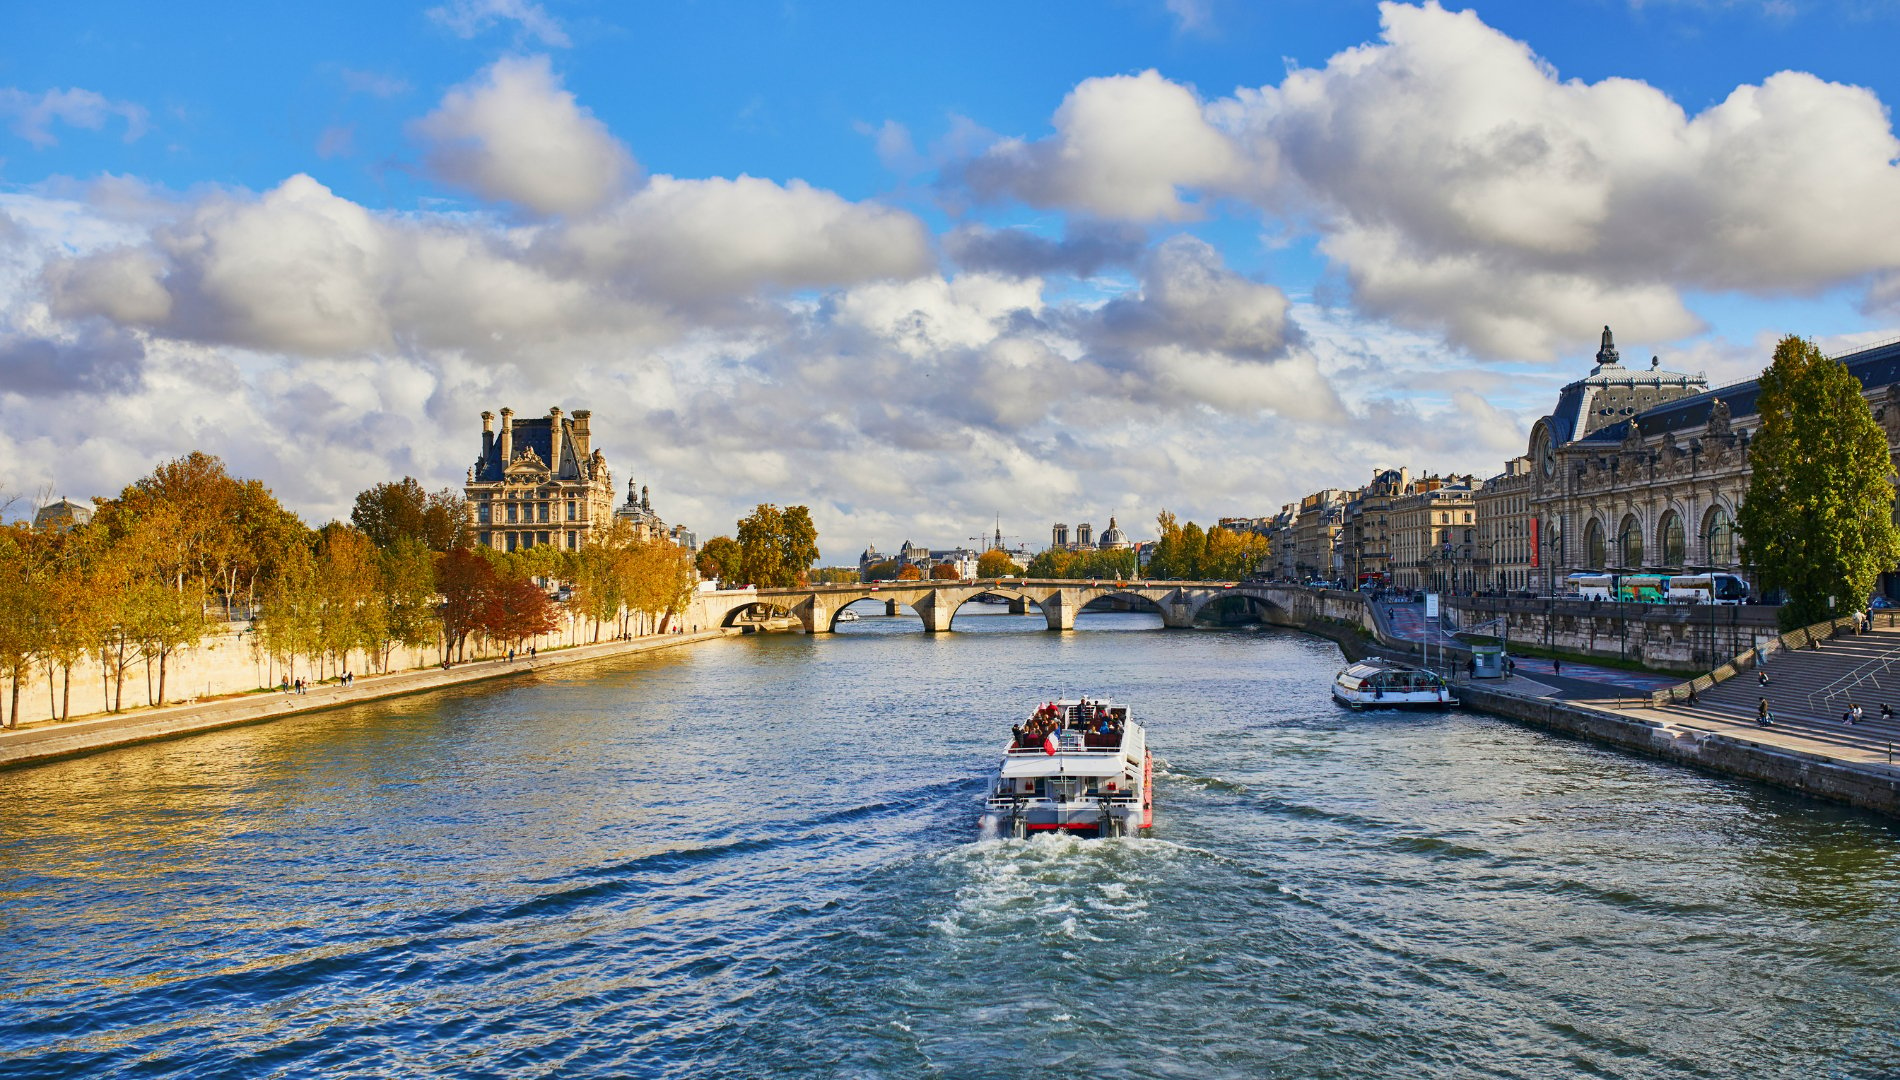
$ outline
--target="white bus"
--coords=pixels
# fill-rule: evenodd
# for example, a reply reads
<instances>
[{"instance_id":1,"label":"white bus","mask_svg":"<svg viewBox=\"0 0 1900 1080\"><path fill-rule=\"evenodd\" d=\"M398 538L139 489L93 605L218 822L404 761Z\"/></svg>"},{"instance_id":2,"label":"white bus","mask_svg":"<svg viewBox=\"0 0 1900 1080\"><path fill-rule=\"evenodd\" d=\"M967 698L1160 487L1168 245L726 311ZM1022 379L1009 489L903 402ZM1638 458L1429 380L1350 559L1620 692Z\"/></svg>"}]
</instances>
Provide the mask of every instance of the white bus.
<instances>
[{"instance_id":1,"label":"white bus","mask_svg":"<svg viewBox=\"0 0 1900 1080\"><path fill-rule=\"evenodd\" d=\"M1618 575L1607 573L1573 573L1567 577L1566 582L1580 599L1591 600L1612 600L1616 598Z\"/></svg>"},{"instance_id":2,"label":"white bus","mask_svg":"<svg viewBox=\"0 0 1900 1080\"><path fill-rule=\"evenodd\" d=\"M1737 575L1727 573L1674 574L1668 578L1667 600L1671 603L1709 603L1734 606L1745 603L1749 594L1746 581Z\"/></svg>"}]
</instances>

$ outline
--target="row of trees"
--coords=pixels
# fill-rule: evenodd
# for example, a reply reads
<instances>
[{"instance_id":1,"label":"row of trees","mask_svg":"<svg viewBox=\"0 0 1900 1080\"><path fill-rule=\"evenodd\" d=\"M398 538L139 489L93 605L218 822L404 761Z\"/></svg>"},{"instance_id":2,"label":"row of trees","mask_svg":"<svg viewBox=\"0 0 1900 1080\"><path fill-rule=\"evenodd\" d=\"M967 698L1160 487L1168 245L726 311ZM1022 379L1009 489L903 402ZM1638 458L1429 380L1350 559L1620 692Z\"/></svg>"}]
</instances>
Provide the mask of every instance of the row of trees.
<instances>
[{"instance_id":1,"label":"row of trees","mask_svg":"<svg viewBox=\"0 0 1900 1080\"><path fill-rule=\"evenodd\" d=\"M782 508L772 504L758 504L752 513L737 521L736 538L718 535L701 547L697 565L700 574L733 587L787 588L809 583L809 570L819 556L818 534L807 507L801 505Z\"/></svg>"},{"instance_id":2,"label":"row of trees","mask_svg":"<svg viewBox=\"0 0 1900 1080\"><path fill-rule=\"evenodd\" d=\"M623 522L577 552L543 546L512 553L472 546L465 504L453 490L428 492L410 477L359 494L349 524L334 522L313 531L259 482L232 477L217 457L196 453L162 464L111 500L99 502L90 523L62 533L41 533L19 525L0 527L0 677L9 683L0 728L19 723L22 687L43 671L51 716L69 717L74 673L87 659L98 665L107 710L123 710L128 673L143 668L147 704L166 702L171 662L179 651L199 644L223 619L252 620L254 647L293 677L301 661L321 676L360 655L372 668L387 669L395 648L438 648L443 662L466 657L472 642L509 646L555 630L563 615L547 594L556 582L568 582L566 615L591 622L595 641L605 625L624 636L639 615L663 632L688 604L697 581L690 555L664 538L641 539Z\"/></svg>"},{"instance_id":3,"label":"row of trees","mask_svg":"<svg viewBox=\"0 0 1900 1080\"><path fill-rule=\"evenodd\" d=\"M1238 580L1253 574L1271 552L1268 538L1255 533L1231 530L1219 525L1205 530L1191 521L1182 526L1171 511L1163 510L1157 517L1158 538L1143 576L1161 580Z\"/></svg>"}]
</instances>

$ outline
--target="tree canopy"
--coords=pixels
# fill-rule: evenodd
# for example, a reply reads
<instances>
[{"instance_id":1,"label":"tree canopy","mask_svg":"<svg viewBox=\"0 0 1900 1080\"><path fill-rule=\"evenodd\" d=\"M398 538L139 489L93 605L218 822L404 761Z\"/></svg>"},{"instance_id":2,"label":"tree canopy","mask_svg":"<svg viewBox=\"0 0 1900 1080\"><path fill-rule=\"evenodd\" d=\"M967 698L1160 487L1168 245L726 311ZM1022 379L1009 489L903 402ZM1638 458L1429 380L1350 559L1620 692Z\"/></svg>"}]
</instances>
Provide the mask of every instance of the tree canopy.
<instances>
[{"instance_id":1,"label":"tree canopy","mask_svg":"<svg viewBox=\"0 0 1900 1080\"><path fill-rule=\"evenodd\" d=\"M1271 547L1267 538L1254 533L1237 531L1218 526L1205 530L1192 521L1183 526L1172 512L1164 510L1157 517L1158 537L1145 571L1146 578L1161 580L1237 580L1251 575L1268 556Z\"/></svg>"},{"instance_id":2,"label":"tree canopy","mask_svg":"<svg viewBox=\"0 0 1900 1080\"><path fill-rule=\"evenodd\" d=\"M1881 573L1900 562L1900 530L1894 525L1894 473L1885 434L1874 418L1858 381L1841 362L1824 357L1812 342L1790 335L1778 344L1771 363L1762 376L1756 405L1761 424L1749 445L1750 486L1737 520L1745 543L1743 555L1764 590L1785 590L1789 598L1778 616L1785 630L1861 609Z\"/></svg>"},{"instance_id":3,"label":"tree canopy","mask_svg":"<svg viewBox=\"0 0 1900 1080\"><path fill-rule=\"evenodd\" d=\"M403 540L418 540L432 551L441 552L468 545L470 538L467 503L461 494L448 487L433 493L427 491L411 476L398 481L378 484L358 494L351 515L352 523L379 548L388 548Z\"/></svg>"},{"instance_id":4,"label":"tree canopy","mask_svg":"<svg viewBox=\"0 0 1900 1080\"><path fill-rule=\"evenodd\" d=\"M978 560L977 577L987 579L1013 576L1017 571L1017 565L1012 557L1001 549L991 549L981 554Z\"/></svg>"},{"instance_id":5,"label":"tree canopy","mask_svg":"<svg viewBox=\"0 0 1900 1080\"><path fill-rule=\"evenodd\" d=\"M806 506L793 506L782 509L772 504L759 504L752 513L737 523L737 542L742 554L737 584L784 588L798 585L819 554L817 531Z\"/></svg>"}]
</instances>

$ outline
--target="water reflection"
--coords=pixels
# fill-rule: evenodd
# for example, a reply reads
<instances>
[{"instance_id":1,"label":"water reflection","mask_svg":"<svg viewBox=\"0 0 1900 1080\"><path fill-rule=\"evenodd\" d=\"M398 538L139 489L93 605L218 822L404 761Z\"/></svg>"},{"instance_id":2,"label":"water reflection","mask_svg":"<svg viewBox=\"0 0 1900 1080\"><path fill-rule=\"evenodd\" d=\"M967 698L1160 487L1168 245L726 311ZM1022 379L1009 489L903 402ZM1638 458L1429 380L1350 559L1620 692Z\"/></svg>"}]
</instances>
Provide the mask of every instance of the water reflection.
<instances>
[{"instance_id":1,"label":"water reflection","mask_svg":"<svg viewBox=\"0 0 1900 1080\"><path fill-rule=\"evenodd\" d=\"M1469 716L1348 716L1325 697L1338 655L1327 643L1275 631L1165 632L1154 615L1084 613L1074 634L1049 634L1041 617L969 604L948 635L925 635L915 617L867 616L830 637L752 637L8 772L0 789L0 1075L136 1073L142 1075L1044 1076L1050 1068L1114 1076L1493 1076L1868 1075L1900 1066L1896 830L1876 819ZM1162 758L1153 838L1099 843L1057 839L976 842L976 806L1008 725L1030 702L1079 691L1135 702Z\"/></svg>"}]
</instances>

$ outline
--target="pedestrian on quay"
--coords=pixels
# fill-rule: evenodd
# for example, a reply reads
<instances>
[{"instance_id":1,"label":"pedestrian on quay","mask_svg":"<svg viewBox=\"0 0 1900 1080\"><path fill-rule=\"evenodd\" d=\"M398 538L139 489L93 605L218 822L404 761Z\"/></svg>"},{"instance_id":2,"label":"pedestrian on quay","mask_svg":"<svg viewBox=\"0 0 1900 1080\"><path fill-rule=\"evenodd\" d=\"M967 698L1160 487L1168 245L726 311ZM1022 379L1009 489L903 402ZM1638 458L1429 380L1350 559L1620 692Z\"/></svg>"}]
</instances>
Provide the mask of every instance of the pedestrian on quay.
<instances>
[{"instance_id":1,"label":"pedestrian on quay","mask_svg":"<svg viewBox=\"0 0 1900 1080\"><path fill-rule=\"evenodd\" d=\"M1850 723L1858 725L1863 718L1863 709L1858 703L1852 704L1849 711L1851 718Z\"/></svg>"},{"instance_id":2,"label":"pedestrian on quay","mask_svg":"<svg viewBox=\"0 0 1900 1080\"><path fill-rule=\"evenodd\" d=\"M1882 703L1880 707L1880 718L1884 721L1891 721L1894 717L1894 713L1890 705L1886 703Z\"/></svg>"},{"instance_id":3,"label":"pedestrian on quay","mask_svg":"<svg viewBox=\"0 0 1900 1080\"><path fill-rule=\"evenodd\" d=\"M1760 726L1771 726L1772 722L1770 709L1768 701L1765 697L1761 697L1755 722Z\"/></svg>"},{"instance_id":4,"label":"pedestrian on quay","mask_svg":"<svg viewBox=\"0 0 1900 1080\"><path fill-rule=\"evenodd\" d=\"M1769 675L1764 668L1758 668L1757 672L1758 678L1758 685L1763 686L1769 685L1770 681Z\"/></svg>"},{"instance_id":5,"label":"pedestrian on quay","mask_svg":"<svg viewBox=\"0 0 1900 1080\"><path fill-rule=\"evenodd\" d=\"M1561 663L1560 659L1552 657L1552 674L1561 674Z\"/></svg>"}]
</instances>

